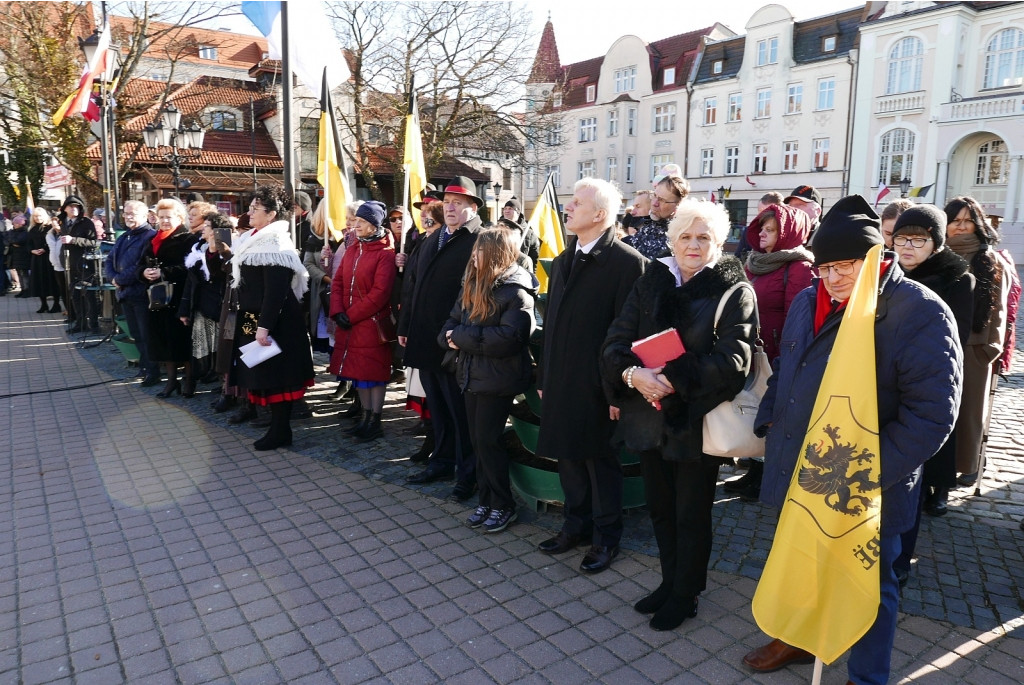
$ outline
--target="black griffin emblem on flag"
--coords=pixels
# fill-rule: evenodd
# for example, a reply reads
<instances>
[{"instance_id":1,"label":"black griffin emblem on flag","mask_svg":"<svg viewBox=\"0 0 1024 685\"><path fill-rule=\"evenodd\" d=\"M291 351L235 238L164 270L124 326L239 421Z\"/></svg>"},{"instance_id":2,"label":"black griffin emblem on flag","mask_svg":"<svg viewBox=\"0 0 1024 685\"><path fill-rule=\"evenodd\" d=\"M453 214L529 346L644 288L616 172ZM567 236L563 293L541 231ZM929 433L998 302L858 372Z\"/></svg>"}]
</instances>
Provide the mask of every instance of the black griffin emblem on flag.
<instances>
[{"instance_id":1,"label":"black griffin emblem on flag","mask_svg":"<svg viewBox=\"0 0 1024 685\"><path fill-rule=\"evenodd\" d=\"M824 441L806 446L804 458L805 462L798 476L798 484L806 492L817 495L824 495L824 502L831 509L850 516L860 515L870 507L871 499L860 494L880 487L880 482L870 480L870 468L861 469L847 475L851 465L862 466L870 463L876 456L864 448L856 455L857 446L851 443L841 444L839 428L827 424L823 430L831 441L831 446L825 447Z\"/></svg>"}]
</instances>

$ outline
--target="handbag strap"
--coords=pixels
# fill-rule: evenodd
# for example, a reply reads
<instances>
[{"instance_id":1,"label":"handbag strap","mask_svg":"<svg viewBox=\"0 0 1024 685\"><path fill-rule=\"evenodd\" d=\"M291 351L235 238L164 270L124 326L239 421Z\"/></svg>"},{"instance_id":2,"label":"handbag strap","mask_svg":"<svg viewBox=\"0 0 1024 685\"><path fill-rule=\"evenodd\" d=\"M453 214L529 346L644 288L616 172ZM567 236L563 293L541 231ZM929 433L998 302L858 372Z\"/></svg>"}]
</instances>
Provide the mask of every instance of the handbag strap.
<instances>
[{"instance_id":1,"label":"handbag strap","mask_svg":"<svg viewBox=\"0 0 1024 685\"><path fill-rule=\"evenodd\" d=\"M749 289L754 298L755 302L754 314L756 325L757 340L760 342L760 327L759 314L756 305L756 293L750 283L746 281L740 281L728 289L723 295L718 303L714 317L713 329L717 338L717 327L725 305L732 293L741 288L745 288Z\"/></svg>"}]
</instances>

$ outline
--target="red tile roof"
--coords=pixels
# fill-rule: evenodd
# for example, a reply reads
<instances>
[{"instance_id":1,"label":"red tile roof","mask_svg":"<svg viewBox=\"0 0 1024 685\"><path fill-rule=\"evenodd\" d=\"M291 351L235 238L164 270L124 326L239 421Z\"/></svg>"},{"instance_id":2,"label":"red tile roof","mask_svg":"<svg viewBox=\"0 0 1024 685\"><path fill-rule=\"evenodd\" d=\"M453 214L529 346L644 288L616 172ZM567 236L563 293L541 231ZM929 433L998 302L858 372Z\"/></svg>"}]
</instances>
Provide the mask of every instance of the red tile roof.
<instances>
[{"instance_id":1,"label":"red tile roof","mask_svg":"<svg viewBox=\"0 0 1024 685\"><path fill-rule=\"evenodd\" d=\"M190 26L179 27L175 24L156 21L149 21L146 34L150 37L145 56L155 59L166 59L168 55L180 56L181 61L197 64L212 64L243 69L247 69L261 60L268 49L267 39L260 36L250 36L226 31L206 29ZM112 39L116 42L126 43L136 24L136 18L110 15ZM199 46L211 46L217 49L217 60L200 59Z\"/></svg>"},{"instance_id":2,"label":"red tile roof","mask_svg":"<svg viewBox=\"0 0 1024 685\"><path fill-rule=\"evenodd\" d=\"M561 66L552 23L549 18L545 25L532 68L527 83L554 83L559 80Z\"/></svg>"},{"instance_id":3,"label":"red tile roof","mask_svg":"<svg viewBox=\"0 0 1024 685\"><path fill-rule=\"evenodd\" d=\"M445 156L433 170L432 178L446 181L459 175L466 176L477 182L488 182L490 179L488 175L452 157ZM369 160L371 169L376 175L389 176L393 175L396 161L399 157L399 153L394 146L380 146L369 149Z\"/></svg>"},{"instance_id":4,"label":"red tile roof","mask_svg":"<svg viewBox=\"0 0 1024 685\"><path fill-rule=\"evenodd\" d=\"M670 37L653 42L648 45L652 78L652 87L655 92L674 89L685 85L686 80L697 56L704 36L708 35L714 30L715 26L705 28ZM675 78L673 82L665 85L662 77L663 71L667 67L675 67Z\"/></svg>"}]
</instances>

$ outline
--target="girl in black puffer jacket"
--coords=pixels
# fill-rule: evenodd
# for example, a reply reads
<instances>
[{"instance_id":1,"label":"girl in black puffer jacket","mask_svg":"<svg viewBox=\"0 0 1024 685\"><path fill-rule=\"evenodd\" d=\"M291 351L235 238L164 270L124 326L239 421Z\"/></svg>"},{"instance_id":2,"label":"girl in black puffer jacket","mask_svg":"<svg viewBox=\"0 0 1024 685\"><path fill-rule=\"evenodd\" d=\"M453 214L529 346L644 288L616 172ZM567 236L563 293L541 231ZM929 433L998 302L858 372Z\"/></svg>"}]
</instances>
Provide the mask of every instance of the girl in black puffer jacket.
<instances>
[{"instance_id":1,"label":"girl in black puffer jacket","mask_svg":"<svg viewBox=\"0 0 1024 685\"><path fill-rule=\"evenodd\" d=\"M478 506L467 522L472 528L483 526L486 532L500 532L517 517L509 479L509 456L501 444L501 438L514 396L526 390L531 382L532 362L527 345L535 326L534 302L537 283L534 277L517 264L518 245L508 229L488 229L480 232L466 271L463 289L438 339L440 345L451 351L450 357L457 356L454 370L457 383L464 393L471 439L477 462L477 478L480 491Z\"/></svg>"}]
</instances>

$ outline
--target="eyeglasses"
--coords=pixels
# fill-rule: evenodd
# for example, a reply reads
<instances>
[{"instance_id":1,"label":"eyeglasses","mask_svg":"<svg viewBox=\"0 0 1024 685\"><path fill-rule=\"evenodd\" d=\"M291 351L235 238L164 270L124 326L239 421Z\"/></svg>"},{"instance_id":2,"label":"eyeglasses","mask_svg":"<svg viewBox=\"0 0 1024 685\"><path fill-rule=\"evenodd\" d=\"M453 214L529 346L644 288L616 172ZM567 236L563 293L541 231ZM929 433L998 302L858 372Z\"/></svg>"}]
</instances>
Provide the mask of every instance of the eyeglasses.
<instances>
[{"instance_id":1,"label":"eyeglasses","mask_svg":"<svg viewBox=\"0 0 1024 685\"><path fill-rule=\"evenodd\" d=\"M397 216L393 217L389 217L388 221L391 222L399 222L403 219L402 218L401 216Z\"/></svg>"},{"instance_id":2,"label":"eyeglasses","mask_svg":"<svg viewBox=\"0 0 1024 685\"><path fill-rule=\"evenodd\" d=\"M422 220L422 222L423 226L427 226L428 227L433 226L437 223L434 220L430 219L424 219L426 220Z\"/></svg>"},{"instance_id":3,"label":"eyeglasses","mask_svg":"<svg viewBox=\"0 0 1024 685\"><path fill-rule=\"evenodd\" d=\"M892 240L893 244L898 247L906 246L908 243L915 248L923 248L929 241L933 241L931 237L923 237L919 236L915 237L903 236L894 236Z\"/></svg>"},{"instance_id":4,"label":"eyeglasses","mask_svg":"<svg viewBox=\"0 0 1024 685\"><path fill-rule=\"evenodd\" d=\"M838 262L828 265L824 265L811 268L816 276L822 279L827 279L831 271L838 276L847 276L852 274L855 269L856 263L863 260L849 260L851 261Z\"/></svg>"},{"instance_id":5,"label":"eyeglasses","mask_svg":"<svg viewBox=\"0 0 1024 685\"><path fill-rule=\"evenodd\" d=\"M249 210L250 212L259 211L266 211L261 205L254 203L253 203L249 205Z\"/></svg>"},{"instance_id":6,"label":"eyeglasses","mask_svg":"<svg viewBox=\"0 0 1024 685\"><path fill-rule=\"evenodd\" d=\"M654 193L653 197L653 201L662 204L676 204L681 200L672 200L666 199Z\"/></svg>"}]
</instances>

